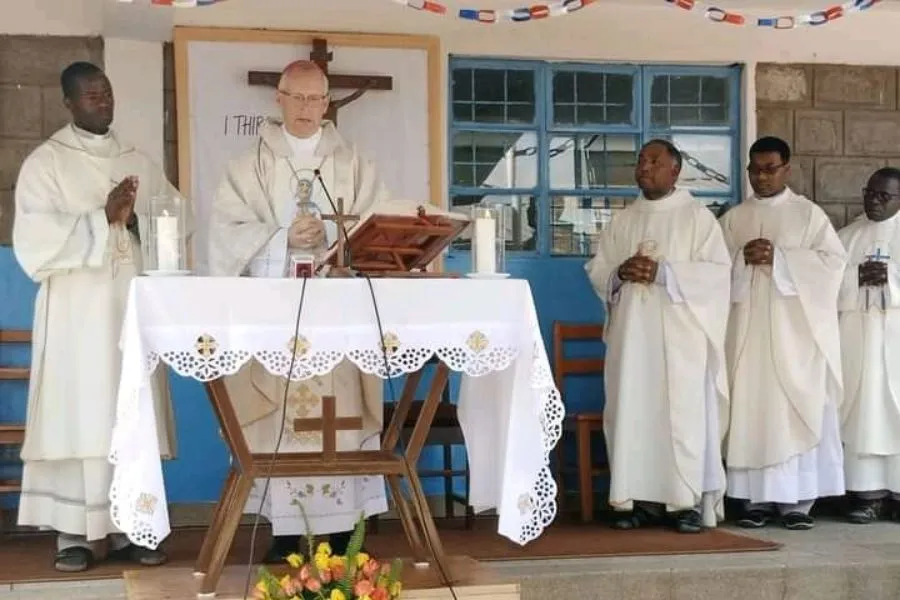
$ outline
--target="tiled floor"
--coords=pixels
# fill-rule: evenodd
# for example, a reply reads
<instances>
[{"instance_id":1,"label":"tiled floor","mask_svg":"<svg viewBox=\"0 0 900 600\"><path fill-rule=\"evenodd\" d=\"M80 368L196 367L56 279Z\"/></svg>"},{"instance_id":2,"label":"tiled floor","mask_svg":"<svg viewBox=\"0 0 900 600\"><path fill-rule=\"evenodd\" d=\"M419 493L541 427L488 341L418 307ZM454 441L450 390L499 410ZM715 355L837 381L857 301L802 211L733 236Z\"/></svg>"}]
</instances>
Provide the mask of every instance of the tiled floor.
<instances>
[{"instance_id":1,"label":"tiled floor","mask_svg":"<svg viewBox=\"0 0 900 600\"><path fill-rule=\"evenodd\" d=\"M772 539L786 545L781 551L733 554L597 559L577 559L491 563L491 567L505 577L510 577L522 583L522 598L529 600L569 597L604 599L727 600L733 598L743 600L897 600L900 596L900 524L887 523L863 526L820 520L816 529L806 532L790 532L776 528L754 532L754 536ZM0 589L0 600L58 598L78 600L109 600L126 597L122 580L91 582L13 585Z\"/></svg>"}]
</instances>

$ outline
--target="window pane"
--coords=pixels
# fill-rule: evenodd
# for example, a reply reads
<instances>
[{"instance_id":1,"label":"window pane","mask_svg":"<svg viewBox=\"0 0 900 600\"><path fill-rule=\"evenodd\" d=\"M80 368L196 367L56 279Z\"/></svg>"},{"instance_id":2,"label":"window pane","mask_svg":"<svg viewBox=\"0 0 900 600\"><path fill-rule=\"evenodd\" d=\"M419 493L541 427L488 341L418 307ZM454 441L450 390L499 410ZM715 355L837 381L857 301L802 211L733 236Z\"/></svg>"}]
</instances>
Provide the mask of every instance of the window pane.
<instances>
[{"instance_id":1,"label":"window pane","mask_svg":"<svg viewBox=\"0 0 900 600\"><path fill-rule=\"evenodd\" d=\"M554 122L558 125L569 126L573 125L624 124L631 124L634 102L634 93L633 76L625 74L610 74L593 72L559 71L553 75L553 100Z\"/></svg>"},{"instance_id":2,"label":"window pane","mask_svg":"<svg viewBox=\"0 0 900 600\"><path fill-rule=\"evenodd\" d=\"M612 187L635 187L634 172L640 144L638 136L627 134L594 134L586 135L555 136L551 138L549 154L550 170L550 188L555 189L566 189Z\"/></svg>"},{"instance_id":3,"label":"window pane","mask_svg":"<svg viewBox=\"0 0 900 600\"><path fill-rule=\"evenodd\" d=\"M452 185L472 187L510 188L531 188L537 185L537 135L532 132L522 134L505 132L458 132L453 137L453 178Z\"/></svg>"},{"instance_id":4,"label":"window pane","mask_svg":"<svg viewBox=\"0 0 900 600\"><path fill-rule=\"evenodd\" d=\"M536 250L536 204L534 196L504 195L491 195L457 195L451 196L451 210L474 218L473 209L483 202L494 205L501 204L507 208L506 250L511 251ZM471 226L461 234L452 244L452 248L459 250L471 250Z\"/></svg>"},{"instance_id":5,"label":"window pane","mask_svg":"<svg viewBox=\"0 0 900 600\"><path fill-rule=\"evenodd\" d=\"M723 77L688 75L657 75L653 77L650 96L652 125L656 127L683 126L714 126L727 125L730 105L735 99L730 98L728 79Z\"/></svg>"},{"instance_id":6,"label":"window pane","mask_svg":"<svg viewBox=\"0 0 900 600\"><path fill-rule=\"evenodd\" d=\"M605 197L563 196L551 196L551 253L555 255L567 255L592 256L596 253L599 231L606 227L615 211L623 209L632 197Z\"/></svg>"},{"instance_id":7,"label":"window pane","mask_svg":"<svg viewBox=\"0 0 900 600\"><path fill-rule=\"evenodd\" d=\"M535 76L532 70L477 69L457 68L452 70L452 98L454 119L462 121L491 123L531 124L535 117Z\"/></svg>"},{"instance_id":8,"label":"window pane","mask_svg":"<svg viewBox=\"0 0 900 600\"><path fill-rule=\"evenodd\" d=\"M683 154L683 165L678 184L692 191L717 192L725 194L731 191L734 151L733 139L729 136L721 135L675 134L661 137L669 139Z\"/></svg>"}]
</instances>

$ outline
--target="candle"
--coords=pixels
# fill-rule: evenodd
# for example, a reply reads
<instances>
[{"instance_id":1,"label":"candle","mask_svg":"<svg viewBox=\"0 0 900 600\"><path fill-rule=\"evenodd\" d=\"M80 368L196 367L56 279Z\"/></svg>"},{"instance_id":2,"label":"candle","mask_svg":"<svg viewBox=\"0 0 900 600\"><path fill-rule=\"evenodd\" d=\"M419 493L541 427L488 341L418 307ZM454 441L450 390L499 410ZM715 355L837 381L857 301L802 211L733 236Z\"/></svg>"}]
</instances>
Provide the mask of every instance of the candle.
<instances>
[{"instance_id":1,"label":"candle","mask_svg":"<svg viewBox=\"0 0 900 600\"><path fill-rule=\"evenodd\" d=\"M175 216L169 215L168 211L164 210L162 215L155 218L156 230L156 240L157 270L165 272L173 272L180 270L180 262L178 220Z\"/></svg>"},{"instance_id":2,"label":"candle","mask_svg":"<svg viewBox=\"0 0 900 600\"><path fill-rule=\"evenodd\" d=\"M483 211L475 218L474 233L475 246L474 250L476 259L475 269L476 273L483 274L493 274L496 270L496 223L488 211Z\"/></svg>"}]
</instances>

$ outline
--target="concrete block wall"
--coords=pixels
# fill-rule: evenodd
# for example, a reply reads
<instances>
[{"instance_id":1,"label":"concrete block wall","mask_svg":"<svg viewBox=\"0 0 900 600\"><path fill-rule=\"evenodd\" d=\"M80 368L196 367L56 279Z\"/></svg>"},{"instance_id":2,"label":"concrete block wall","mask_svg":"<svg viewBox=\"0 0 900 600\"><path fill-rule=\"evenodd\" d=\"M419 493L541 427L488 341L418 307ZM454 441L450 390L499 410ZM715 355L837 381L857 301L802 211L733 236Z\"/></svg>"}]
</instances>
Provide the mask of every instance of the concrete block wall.
<instances>
[{"instance_id":1,"label":"concrete block wall","mask_svg":"<svg viewBox=\"0 0 900 600\"><path fill-rule=\"evenodd\" d=\"M839 228L862 212L861 190L872 172L883 166L900 166L900 107L898 103L898 69L893 67L767 63L758 65L756 76L757 100L757 127L759 135L776 135L788 141L794 152L792 182L794 189L820 204Z\"/></svg>"},{"instance_id":2,"label":"concrete block wall","mask_svg":"<svg viewBox=\"0 0 900 600\"><path fill-rule=\"evenodd\" d=\"M10 245L13 210L13 190L21 162L39 144L68 121L68 114L63 104L59 80L60 72L72 61L83 60L103 66L103 40L98 37L32 36L0 35L0 245Z\"/></svg>"}]
</instances>

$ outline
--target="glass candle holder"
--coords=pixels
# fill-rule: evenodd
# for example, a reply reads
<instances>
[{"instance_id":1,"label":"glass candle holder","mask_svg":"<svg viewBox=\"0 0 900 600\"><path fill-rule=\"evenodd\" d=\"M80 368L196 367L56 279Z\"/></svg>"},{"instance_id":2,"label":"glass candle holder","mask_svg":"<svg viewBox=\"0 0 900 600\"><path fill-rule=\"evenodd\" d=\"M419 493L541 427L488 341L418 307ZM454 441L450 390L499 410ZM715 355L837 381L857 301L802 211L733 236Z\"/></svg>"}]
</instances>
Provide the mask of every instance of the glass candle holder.
<instances>
[{"instance_id":1,"label":"glass candle holder","mask_svg":"<svg viewBox=\"0 0 900 600\"><path fill-rule=\"evenodd\" d=\"M177 195L163 194L151 197L148 230L149 238L146 245L145 264L145 274L183 274L187 272L187 259L185 225L185 201Z\"/></svg>"},{"instance_id":2,"label":"glass candle holder","mask_svg":"<svg viewBox=\"0 0 900 600\"><path fill-rule=\"evenodd\" d=\"M495 205L479 205L473 210L472 254L472 273L479 275L486 275L501 274L505 272L505 253L508 207L501 204Z\"/></svg>"}]
</instances>

